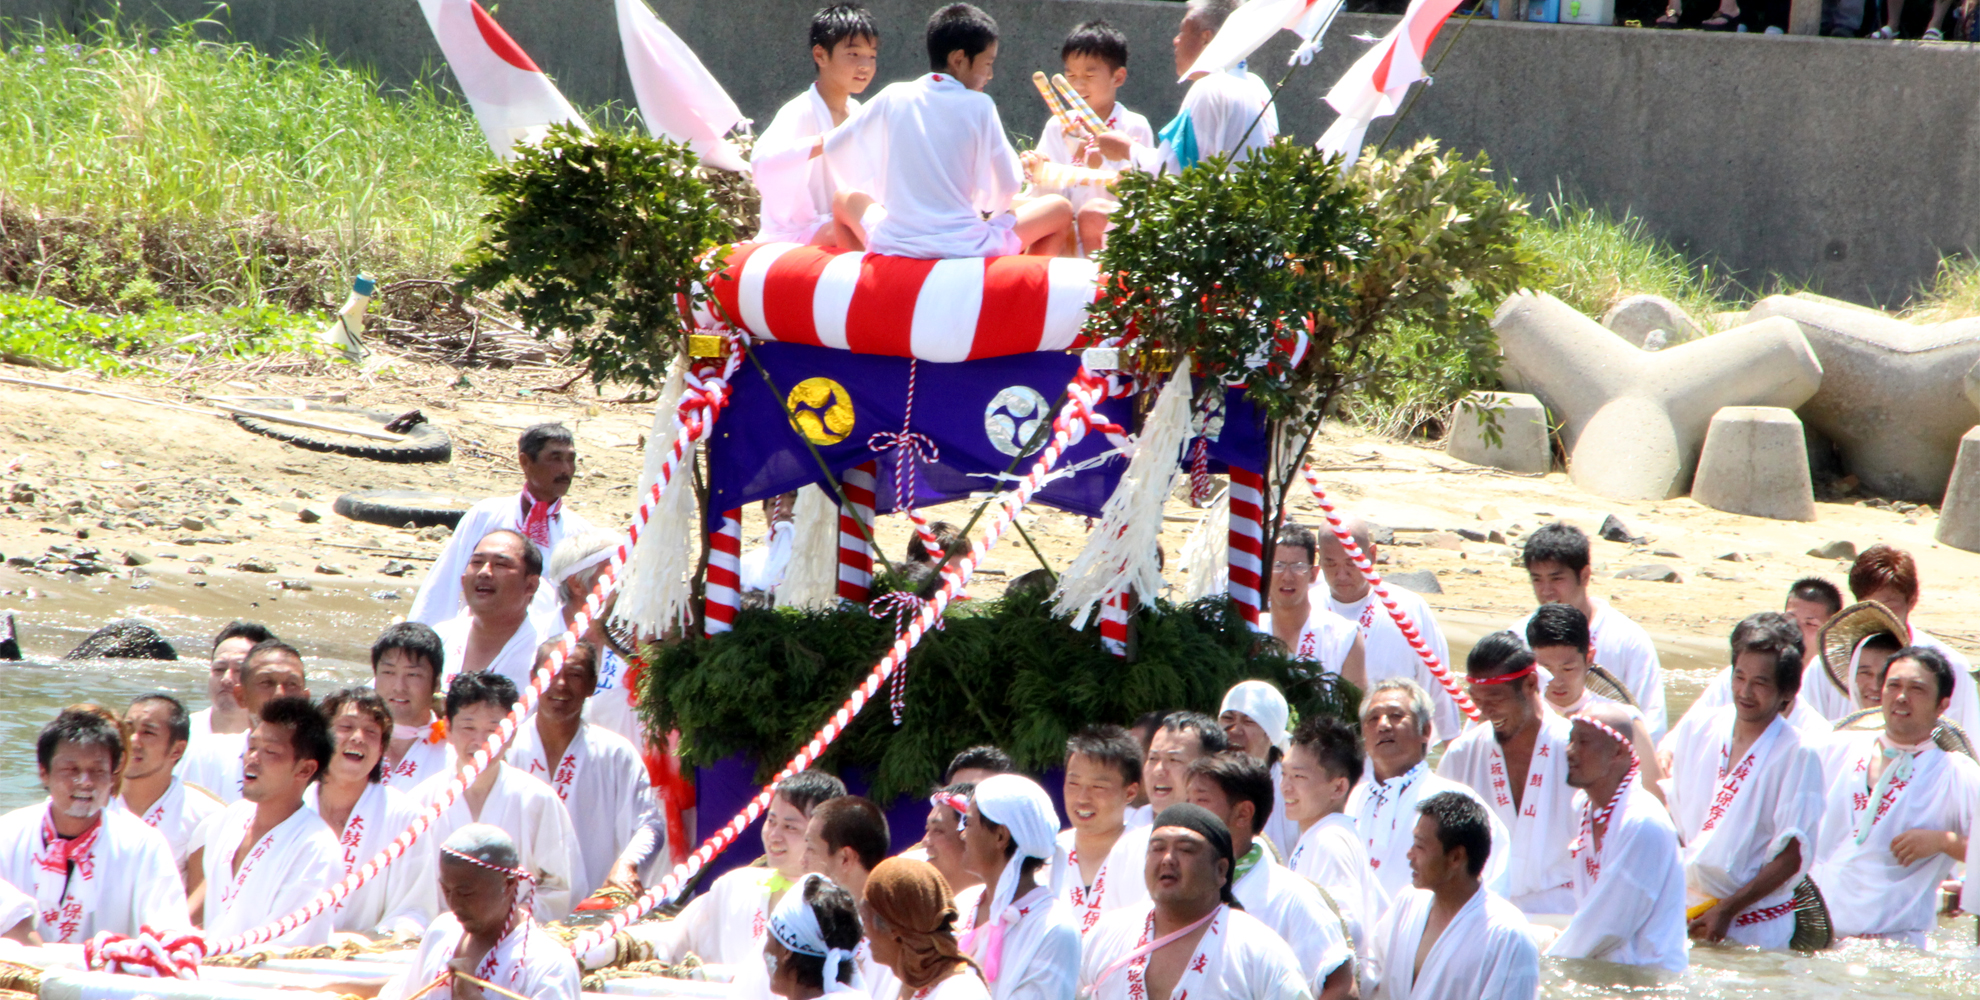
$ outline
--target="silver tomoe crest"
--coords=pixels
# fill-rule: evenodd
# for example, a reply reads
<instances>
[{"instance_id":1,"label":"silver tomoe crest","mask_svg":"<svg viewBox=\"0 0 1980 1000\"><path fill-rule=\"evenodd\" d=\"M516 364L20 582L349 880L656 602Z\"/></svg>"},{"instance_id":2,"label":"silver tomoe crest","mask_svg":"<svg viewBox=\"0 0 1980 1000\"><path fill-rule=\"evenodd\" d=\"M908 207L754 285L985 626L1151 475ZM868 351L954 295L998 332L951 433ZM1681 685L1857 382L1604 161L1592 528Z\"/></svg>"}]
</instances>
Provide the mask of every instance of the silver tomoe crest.
<instances>
[{"instance_id":1,"label":"silver tomoe crest","mask_svg":"<svg viewBox=\"0 0 1980 1000\"><path fill-rule=\"evenodd\" d=\"M1016 385L1000 390L985 409L984 423L987 440L1001 453L1011 456L1029 455L1042 447L1043 441L1032 442L1047 414L1048 401L1038 392L1027 386Z\"/></svg>"}]
</instances>

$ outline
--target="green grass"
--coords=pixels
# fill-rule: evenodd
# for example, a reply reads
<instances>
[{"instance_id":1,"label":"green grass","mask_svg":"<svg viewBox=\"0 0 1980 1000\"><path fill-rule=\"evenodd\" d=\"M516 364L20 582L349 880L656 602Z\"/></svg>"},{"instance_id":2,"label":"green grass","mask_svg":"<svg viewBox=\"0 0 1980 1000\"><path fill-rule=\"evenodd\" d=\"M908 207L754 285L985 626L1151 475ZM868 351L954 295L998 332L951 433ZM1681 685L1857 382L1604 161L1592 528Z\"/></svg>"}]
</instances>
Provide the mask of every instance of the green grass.
<instances>
[{"instance_id":1,"label":"green grass","mask_svg":"<svg viewBox=\"0 0 1980 1000\"><path fill-rule=\"evenodd\" d=\"M107 374L131 374L142 368L171 372L139 354L179 367L220 359L239 359L277 353L315 351L314 331L329 323L329 315L298 314L266 303L213 310L187 310L164 304L141 312L111 314L69 307L49 298L0 293L0 360L58 368L85 368Z\"/></svg>"},{"instance_id":2,"label":"green grass","mask_svg":"<svg viewBox=\"0 0 1980 1000\"><path fill-rule=\"evenodd\" d=\"M1615 303L1632 294L1656 294L1675 302L1709 332L1714 312L1742 309L1744 293L1708 265L1691 259L1649 233L1642 219L1626 214L1619 218L1576 197L1556 193L1535 211L1536 223L1528 232L1535 249L1553 265L1554 273L1547 291L1598 321Z\"/></svg>"}]
</instances>

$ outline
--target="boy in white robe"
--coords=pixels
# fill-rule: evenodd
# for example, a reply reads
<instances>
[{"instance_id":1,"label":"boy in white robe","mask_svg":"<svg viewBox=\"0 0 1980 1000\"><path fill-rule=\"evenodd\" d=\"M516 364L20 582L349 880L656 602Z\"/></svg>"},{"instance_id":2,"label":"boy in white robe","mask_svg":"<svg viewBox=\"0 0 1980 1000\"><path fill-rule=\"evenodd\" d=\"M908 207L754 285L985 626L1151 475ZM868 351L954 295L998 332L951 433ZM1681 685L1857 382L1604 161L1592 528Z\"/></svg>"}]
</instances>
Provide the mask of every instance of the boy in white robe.
<instances>
[{"instance_id":1,"label":"boy in white robe","mask_svg":"<svg viewBox=\"0 0 1980 1000\"><path fill-rule=\"evenodd\" d=\"M1156 142L1153 130L1145 117L1126 108L1116 95L1127 79L1128 46L1125 35L1103 19L1077 25L1061 45L1061 58L1066 80L1101 120L1103 131L1120 133L1136 144L1153 147ZM1109 215L1120 206L1101 185L1081 184L1063 192L1073 205L1080 246L1089 257L1104 247L1105 233L1110 226ZM1083 140L1069 136L1064 121L1052 114L1041 129L1036 150L1024 155L1028 170L1034 159L1065 165L1089 166L1087 159L1075 155L1082 152ZM1131 160L1100 160L1097 167L1118 172L1132 166Z\"/></svg>"},{"instance_id":2,"label":"boy in white robe","mask_svg":"<svg viewBox=\"0 0 1980 1000\"><path fill-rule=\"evenodd\" d=\"M1148 894L1142 872L1146 858L1147 828L1127 825L1127 808L1141 788L1142 758L1140 742L1117 725L1083 729L1068 739L1063 798L1070 827L1060 833L1058 843L1069 855L1060 891L1072 912L1082 935L1090 931L1104 913L1143 902Z\"/></svg>"},{"instance_id":3,"label":"boy in white robe","mask_svg":"<svg viewBox=\"0 0 1980 1000\"><path fill-rule=\"evenodd\" d=\"M181 701L158 691L134 699L127 708L124 720L129 732L129 756L124 766L122 793L111 805L140 818L145 824L160 832L170 846L183 880L189 881L190 872L202 870L201 851L203 845L196 836L205 821L225 807L212 793L188 784L173 773L189 742L190 719Z\"/></svg>"},{"instance_id":4,"label":"boy in white robe","mask_svg":"<svg viewBox=\"0 0 1980 1000\"><path fill-rule=\"evenodd\" d=\"M319 709L330 723L335 749L322 779L305 792L305 806L317 812L336 836L340 850L339 878L351 875L374 858L424 811L416 799L384 783L383 755L393 720L384 700L371 688L353 687L325 696ZM335 908L335 931L412 939L423 932L438 911L432 868L438 839L423 834L400 858L343 898Z\"/></svg>"},{"instance_id":5,"label":"boy in white robe","mask_svg":"<svg viewBox=\"0 0 1980 1000\"><path fill-rule=\"evenodd\" d=\"M1492 849L1488 812L1475 798L1441 792L1419 802L1409 855L1412 882L1376 927L1371 953L1361 977L1362 995L1373 1000L1445 1000L1474 997L1495 1000L1532 1000L1538 995L1539 957L1522 912L1481 884L1480 877Z\"/></svg>"},{"instance_id":6,"label":"boy in white robe","mask_svg":"<svg viewBox=\"0 0 1980 1000\"><path fill-rule=\"evenodd\" d=\"M995 1000L1071 1000L1077 990L1082 937L1070 906L1052 888L1052 875L1064 872L1067 857L1057 843L1057 815L1049 796L1032 779L1012 774L994 775L975 785L963 833L965 865L985 882L955 895L959 948L977 963Z\"/></svg>"},{"instance_id":7,"label":"boy in white robe","mask_svg":"<svg viewBox=\"0 0 1980 1000\"><path fill-rule=\"evenodd\" d=\"M465 971L508 992L532 1000L578 1000L580 971L569 950L537 924L525 899L531 871L523 866L514 842L501 829L485 824L471 824L451 833L441 846L438 867L439 889L449 908L427 928L409 966L379 990L378 1000L409 1000L417 995L445 1000L497 1000L499 995L453 975ZM428 992L426 988L445 977L449 980Z\"/></svg>"},{"instance_id":8,"label":"boy in white robe","mask_svg":"<svg viewBox=\"0 0 1980 1000\"><path fill-rule=\"evenodd\" d=\"M308 689L301 652L275 638L256 643L246 654L235 693L253 720L258 718L262 706L277 698L307 697ZM243 793L243 759L248 747L250 730L234 734L215 734L203 741L191 744L176 770L181 778L210 792L229 805L241 800Z\"/></svg>"},{"instance_id":9,"label":"boy in white robe","mask_svg":"<svg viewBox=\"0 0 1980 1000\"><path fill-rule=\"evenodd\" d=\"M1308 979L1309 988L1318 1000L1339 1000L1353 990L1352 953L1343 922L1316 886L1284 867L1254 835L1252 818L1272 803L1273 783L1268 772L1258 760L1236 750L1201 758L1191 766L1190 800L1223 820L1231 834L1236 862L1232 892L1244 909L1276 932L1292 949Z\"/></svg>"},{"instance_id":10,"label":"boy in white robe","mask_svg":"<svg viewBox=\"0 0 1980 1000\"><path fill-rule=\"evenodd\" d=\"M1193 80L1177 114L1159 133L1160 146L1130 143L1116 132L1102 137L1097 144L1105 156L1132 160L1136 168L1148 172L1177 173L1215 155L1244 156L1271 143L1278 133L1278 122L1270 91L1263 80L1240 64L1228 70L1200 75ZM1173 43L1177 75L1188 76L1197 59L1239 4L1238 0L1190 0Z\"/></svg>"},{"instance_id":11,"label":"boy in white robe","mask_svg":"<svg viewBox=\"0 0 1980 1000\"><path fill-rule=\"evenodd\" d=\"M432 707L446 660L445 646L437 633L423 622L407 621L388 626L372 644L373 685L391 712L392 723L384 758L384 783L408 793L430 777L453 770L452 750L446 739L446 727Z\"/></svg>"},{"instance_id":12,"label":"boy in white robe","mask_svg":"<svg viewBox=\"0 0 1980 1000\"><path fill-rule=\"evenodd\" d=\"M584 706L595 690L597 647L581 640L566 659L563 669L542 693L533 723L524 723L506 755L516 768L549 784L572 821L580 866L573 887L573 899L581 902L606 882L616 861L640 829L657 813L647 772L635 748L622 737L583 719ZM558 640L551 640L538 649L536 667L544 667Z\"/></svg>"},{"instance_id":13,"label":"boy in white robe","mask_svg":"<svg viewBox=\"0 0 1980 1000\"><path fill-rule=\"evenodd\" d=\"M1094 1000L1142 1000L1194 996L1224 1000L1311 1000L1308 978L1288 944L1261 921L1233 905L1231 879L1236 861L1228 828L1209 811L1186 803L1165 808L1153 822L1144 872L1151 898L1149 903L1107 913L1086 937L1080 971L1080 991Z\"/></svg>"},{"instance_id":14,"label":"boy in white robe","mask_svg":"<svg viewBox=\"0 0 1980 1000\"><path fill-rule=\"evenodd\" d=\"M924 259L979 258L1030 252L1056 255L1064 249L1073 210L1064 197L1044 196L1013 206L1023 181L1019 159L1007 139L994 101L981 92L992 77L998 50L997 23L971 4L954 3L937 10L927 25L927 46L932 72L915 80L889 85L855 115L821 139L822 156L836 185L835 216L846 244L874 253Z\"/></svg>"},{"instance_id":15,"label":"boy in white robe","mask_svg":"<svg viewBox=\"0 0 1980 1000\"><path fill-rule=\"evenodd\" d=\"M571 431L559 423L544 423L527 428L518 438L517 462L523 479L520 494L508 494L477 502L453 527L453 532L425 576L405 618L433 626L458 616L465 608L460 581L476 545L491 531L506 529L524 534L536 549L541 563L564 537L590 529L583 517L566 510L564 501L574 477L578 456ZM540 616L555 614L560 604L549 580L540 580L531 597L532 612Z\"/></svg>"},{"instance_id":16,"label":"boy in white robe","mask_svg":"<svg viewBox=\"0 0 1980 1000\"><path fill-rule=\"evenodd\" d=\"M1909 621L1920 602L1920 584L1916 564L1908 552L1878 543L1858 555L1850 570L1848 580L1850 591L1857 601L1875 601L1891 611L1908 630L1907 645L1926 647L1936 652L1951 667L1953 678L1949 707L1942 714L1969 732L1980 731L1980 700L1967 658Z\"/></svg>"},{"instance_id":17,"label":"boy in white robe","mask_svg":"<svg viewBox=\"0 0 1980 1000\"><path fill-rule=\"evenodd\" d=\"M1922 947L1937 918L1940 885L1967 855L1976 805L1980 805L1980 767L1964 755L1947 753L1934 744L1930 735L1950 703L1954 670L1933 650L1913 646L1899 651L1885 667L1881 697L1885 727L1881 733L1841 731L1825 754L1827 796L1811 878L1823 895L1834 936L1886 938ZM1968 871L1960 906L1970 912L1980 909L1980 882Z\"/></svg>"},{"instance_id":18,"label":"boy in white robe","mask_svg":"<svg viewBox=\"0 0 1980 1000\"><path fill-rule=\"evenodd\" d=\"M1802 679L1801 633L1792 620L1780 613L1761 613L1741 621L1732 634L1732 705L1702 714L1689 713L1664 741L1674 760L1666 797L1683 844L1689 910L1705 907L1688 921L1691 937L1707 941L1730 940L1766 949L1786 949L1795 929L1793 891L1812 863L1825 798L1820 759L1782 712L1795 697Z\"/></svg>"},{"instance_id":19,"label":"boy in white robe","mask_svg":"<svg viewBox=\"0 0 1980 1000\"><path fill-rule=\"evenodd\" d=\"M1235 685L1225 695L1220 706L1218 720L1234 748L1242 751L1269 768L1274 801L1268 813L1257 820L1257 832L1267 843L1269 849L1282 861L1297 841L1300 831L1298 825L1286 817L1284 808L1277 800L1283 754L1288 741L1287 725L1291 712L1283 694L1273 684L1251 679Z\"/></svg>"},{"instance_id":20,"label":"boy in white robe","mask_svg":"<svg viewBox=\"0 0 1980 1000\"><path fill-rule=\"evenodd\" d=\"M1587 616L1569 604L1553 603L1540 606L1526 621L1524 635L1541 672L1544 704L1550 713L1568 719L1593 704L1614 705L1630 716L1632 745L1642 768L1642 781L1655 793L1666 772L1642 711L1633 705L1594 693L1587 687L1594 651Z\"/></svg>"},{"instance_id":21,"label":"boy in white robe","mask_svg":"<svg viewBox=\"0 0 1980 1000\"><path fill-rule=\"evenodd\" d=\"M1288 816L1303 828L1285 867L1323 888L1341 913L1342 921L1358 958L1367 958L1376 920L1387 910L1390 900L1374 877L1365 846L1345 808L1354 787L1363 774L1364 760L1355 731L1337 720L1318 716L1304 720L1291 738L1280 783L1281 797Z\"/></svg>"},{"instance_id":22,"label":"boy in white robe","mask_svg":"<svg viewBox=\"0 0 1980 1000\"><path fill-rule=\"evenodd\" d=\"M524 868L534 875L534 913L540 921L560 920L569 915L578 900L572 891L583 870L571 817L548 784L501 760L491 761L440 815L427 835L443 841L451 832L473 823L493 824L513 835ZM451 788L467 765L519 700L514 685L503 675L487 671L459 674L449 685L446 706L448 737L459 763L457 771L433 776L411 794L423 806L429 807Z\"/></svg>"},{"instance_id":23,"label":"boy in white robe","mask_svg":"<svg viewBox=\"0 0 1980 1000\"><path fill-rule=\"evenodd\" d=\"M1319 580L1318 546L1313 531L1302 525L1290 522L1280 528L1275 544L1269 599L1272 632L1296 660L1314 663L1319 672L1337 674L1360 688L1366 688L1365 641L1355 623L1330 610L1311 596Z\"/></svg>"},{"instance_id":24,"label":"boy in white robe","mask_svg":"<svg viewBox=\"0 0 1980 1000\"><path fill-rule=\"evenodd\" d=\"M1549 956L1600 960L1644 967L1675 975L1687 968L1685 897L1685 875L1675 828L1660 802L1642 787L1633 750L1622 728L1628 725L1628 715L1611 706L1595 706L1576 716L1568 752L1568 782L1579 790L1573 806L1580 820L1572 871L1575 916L1548 950Z\"/></svg>"},{"instance_id":25,"label":"boy in white robe","mask_svg":"<svg viewBox=\"0 0 1980 1000\"><path fill-rule=\"evenodd\" d=\"M1508 861L1509 901L1526 914L1573 914L1570 846L1577 832L1578 814L1571 808L1575 792L1566 779L1566 754L1571 728L1566 719L1545 709L1534 654L1520 638L1507 630L1483 636L1469 654L1466 666L1469 694L1487 724L1472 727L1450 744L1438 767L1439 776L1464 784L1475 792L1510 831L1512 847Z\"/></svg>"},{"instance_id":26,"label":"boy in white robe","mask_svg":"<svg viewBox=\"0 0 1980 1000\"><path fill-rule=\"evenodd\" d=\"M1427 760L1431 713L1429 694L1412 680L1392 677L1374 683L1360 707L1361 729L1370 769L1349 797L1346 807L1365 846L1374 879L1390 899L1409 885L1407 854L1413 839L1417 802L1445 790L1478 797L1469 787L1431 773ZM1494 847L1483 874L1486 885L1502 895L1508 873L1509 833L1495 815L1489 817Z\"/></svg>"},{"instance_id":27,"label":"boy in white robe","mask_svg":"<svg viewBox=\"0 0 1980 1000\"><path fill-rule=\"evenodd\" d=\"M484 536L474 547L459 581L466 607L459 615L436 624L433 629L443 642L443 681L449 682L460 673L487 670L506 676L519 689L529 684L537 646L563 632L561 611L538 612L532 608L531 595L536 593L544 565L534 545L518 531L498 528Z\"/></svg>"},{"instance_id":28,"label":"boy in white robe","mask_svg":"<svg viewBox=\"0 0 1980 1000\"><path fill-rule=\"evenodd\" d=\"M40 731L36 745L38 772L49 799L0 816L0 881L31 897L32 927L45 942L80 943L103 931L134 937L146 925L161 930L189 928L185 890L165 837L126 811L107 808L116 770L124 761L123 737L109 721L88 710L66 709ZM6 931L18 923L19 897L7 914Z\"/></svg>"},{"instance_id":29,"label":"boy in white robe","mask_svg":"<svg viewBox=\"0 0 1980 1000\"><path fill-rule=\"evenodd\" d=\"M259 706L244 762L243 799L208 821L204 867L206 888L202 928L211 943L272 923L298 912L343 875L337 839L318 814L304 804L305 791L320 778L334 750L328 724L307 698L277 698ZM335 918L327 908L263 943L279 948L328 943Z\"/></svg>"},{"instance_id":30,"label":"boy in white robe","mask_svg":"<svg viewBox=\"0 0 1980 1000\"><path fill-rule=\"evenodd\" d=\"M816 139L845 122L861 105L852 97L865 91L876 72L879 32L867 8L851 3L837 3L817 11L810 26L811 56L818 73L812 86L784 105L758 137L751 154L752 177L761 197L760 228L752 241L836 244L832 213L834 187L826 165L808 154Z\"/></svg>"},{"instance_id":31,"label":"boy in white robe","mask_svg":"<svg viewBox=\"0 0 1980 1000\"><path fill-rule=\"evenodd\" d=\"M1449 692L1436 679L1331 530L1316 532L1319 571L1326 590L1324 609L1353 623L1363 643L1365 675L1369 688L1388 678L1409 679L1428 692L1434 716L1426 734L1434 745L1446 743L1462 732L1463 718ZM1388 589L1397 606L1409 616L1421 637L1443 665L1451 666L1448 644L1424 598L1399 586ZM1343 525L1369 561L1378 560L1378 546L1366 521L1349 514Z\"/></svg>"},{"instance_id":32,"label":"boy in white robe","mask_svg":"<svg viewBox=\"0 0 1980 1000\"><path fill-rule=\"evenodd\" d=\"M1562 603L1573 607L1587 617L1594 662L1616 677L1629 692L1644 715L1653 741L1661 738L1668 728L1662 670L1655 646L1641 627L1587 590L1592 576L1589 539L1580 529L1560 521L1537 528L1525 541L1521 557L1538 604ZM1511 626L1514 632L1524 636L1531 614Z\"/></svg>"}]
</instances>

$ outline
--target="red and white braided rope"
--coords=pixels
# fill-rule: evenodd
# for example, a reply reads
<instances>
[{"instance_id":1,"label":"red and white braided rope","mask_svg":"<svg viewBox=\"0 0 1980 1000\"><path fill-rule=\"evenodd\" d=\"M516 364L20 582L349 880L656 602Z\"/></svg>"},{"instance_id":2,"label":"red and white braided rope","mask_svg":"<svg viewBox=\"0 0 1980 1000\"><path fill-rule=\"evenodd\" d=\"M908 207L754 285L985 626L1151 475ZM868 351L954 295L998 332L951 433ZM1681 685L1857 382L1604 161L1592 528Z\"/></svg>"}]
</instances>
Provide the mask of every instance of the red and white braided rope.
<instances>
[{"instance_id":1,"label":"red and white braided rope","mask_svg":"<svg viewBox=\"0 0 1980 1000\"><path fill-rule=\"evenodd\" d=\"M1625 800L1630 789L1639 779L1640 763L1631 738L1605 723L1585 713L1581 713L1571 717L1573 723L1586 724L1606 734L1617 741L1629 755L1631 763L1623 778L1608 801L1599 812L1594 812L1592 800L1585 807L1581 832L1571 846L1571 854L1579 853L1585 843L1592 850L1594 829L1600 825L1606 832L1608 822Z\"/></svg>"},{"instance_id":2,"label":"red and white braided rope","mask_svg":"<svg viewBox=\"0 0 1980 1000\"><path fill-rule=\"evenodd\" d=\"M1443 688L1469 720L1477 721L1481 717L1479 711L1457 680L1424 638L1409 615L1397 604L1371 562L1348 531L1318 480L1309 463L1302 461L1301 471L1324 515L1329 528L1371 587L1377 599L1397 625L1402 635Z\"/></svg>"},{"instance_id":3,"label":"red and white braided rope","mask_svg":"<svg viewBox=\"0 0 1980 1000\"><path fill-rule=\"evenodd\" d=\"M127 938L106 931L100 932L82 946L87 967L135 976L187 979L197 979L205 951L204 940L198 932L183 932L174 937L164 938L151 926L143 926L136 937Z\"/></svg>"},{"instance_id":4,"label":"red and white braided rope","mask_svg":"<svg viewBox=\"0 0 1980 1000\"><path fill-rule=\"evenodd\" d=\"M776 783L809 767L843 731L895 672L907 655L940 618L955 593L968 582L978 564L1013 523L1016 515L1043 485L1047 474L1071 445L1075 420L1091 430L1118 436L1125 432L1096 411L1106 397L1107 383L1081 368L1068 390L1068 401L1054 419L1052 439L1039 454L1029 473L990 510L982 538L973 542L968 552L955 558L956 575L945 573L942 587L919 609L867 677L803 748L740 812L644 894L574 940L569 949L581 958L604 944L640 916L674 896L688 880L725 849L768 808Z\"/></svg>"}]
</instances>

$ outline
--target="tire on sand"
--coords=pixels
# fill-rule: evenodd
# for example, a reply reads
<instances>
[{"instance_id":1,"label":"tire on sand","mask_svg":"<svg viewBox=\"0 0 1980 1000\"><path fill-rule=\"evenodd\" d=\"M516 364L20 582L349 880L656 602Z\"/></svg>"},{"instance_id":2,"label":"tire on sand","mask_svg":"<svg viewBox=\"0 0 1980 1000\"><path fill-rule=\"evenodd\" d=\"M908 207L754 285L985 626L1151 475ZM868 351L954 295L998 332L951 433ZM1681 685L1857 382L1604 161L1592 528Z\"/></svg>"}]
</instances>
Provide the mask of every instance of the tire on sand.
<instances>
[{"instance_id":1,"label":"tire on sand","mask_svg":"<svg viewBox=\"0 0 1980 1000\"><path fill-rule=\"evenodd\" d=\"M449 461L452 453L451 442L447 434L430 421L417 424L399 441L389 442L273 422L242 414L234 414L233 421L246 430L309 450L393 463L425 463ZM347 406L314 404L296 415L303 419L315 419L334 414L358 415L355 422L379 430L401 415L389 411ZM335 420L321 420L327 423L346 422Z\"/></svg>"},{"instance_id":2,"label":"tire on sand","mask_svg":"<svg viewBox=\"0 0 1980 1000\"><path fill-rule=\"evenodd\" d=\"M344 494L335 501L332 508L336 513L353 520L401 528L409 523L420 528L441 525L453 529L472 505L473 501L442 494L408 490L371 490Z\"/></svg>"}]
</instances>

